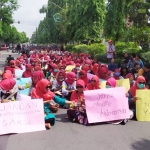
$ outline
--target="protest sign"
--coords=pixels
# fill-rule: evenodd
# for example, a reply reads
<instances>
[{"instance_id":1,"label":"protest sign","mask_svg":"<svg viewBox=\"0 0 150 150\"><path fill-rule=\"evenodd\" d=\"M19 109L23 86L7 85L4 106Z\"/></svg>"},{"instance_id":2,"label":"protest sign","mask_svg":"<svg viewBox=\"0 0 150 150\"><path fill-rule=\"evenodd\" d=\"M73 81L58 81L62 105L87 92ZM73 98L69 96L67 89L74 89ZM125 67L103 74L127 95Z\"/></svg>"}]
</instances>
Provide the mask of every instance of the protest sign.
<instances>
[{"instance_id":1,"label":"protest sign","mask_svg":"<svg viewBox=\"0 0 150 150\"><path fill-rule=\"evenodd\" d=\"M136 102L136 117L138 121L150 121L150 90L137 90L136 92L136 96L138 99Z\"/></svg>"},{"instance_id":2,"label":"protest sign","mask_svg":"<svg viewBox=\"0 0 150 150\"><path fill-rule=\"evenodd\" d=\"M89 123L103 122L117 120L129 118L129 113L128 100L126 96L125 95L126 91L124 87L120 87L118 88L102 89L98 90L84 91L85 98L86 110L88 118Z\"/></svg>"},{"instance_id":3,"label":"protest sign","mask_svg":"<svg viewBox=\"0 0 150 150\"><path fill-rule=\"evenodd\" d=\"M128 92L130 88L130 83L129 79L119 79L121 80L116 80L117 84L117 87L125 87L126 88L126 92Z\"/></svg>"},{"instance_id":4,"label":"protest sign","mask_svg":"<svg viewBox=\"0 0 150 150\"><path fill-rule=\"evenodd\" d=\"M94 75L89 73L87 73L88 80L89 78L91 80Z\"/></svg>"},{"instance_id":5,"label":"protest sign","mask_svg":"<svg viewBox=\"0 0 150 150\"><path fill-rule=\"evenodd\" d=\"M75 68L75 66L73 65L68 65L65 70L67 73L73 71L71 70Z\"/></svg>"},{"instance_id":6,"label":"protest sign","mask_svg":"<svg viewBox=\"0 0 150 150\"><path fill-rule=\"evenodd\" d=\"M15 69L15 77L17 78L21 78L24 71L24 70Z\"/></svg>"},{"instance_id":7,"label":"protest sign","mask_svg":"<svg viewBox=\"0 0 150 150\"><path fill-rule=\"evenodd\" d=\"M43 101L41 100L35 100L31 101L19 101L7 103L1 103L0 106L0 135L5 134L14 133L18 133L33 132L38 131L45 130L44 111L43 105Z\"/></svg>"},{"instance_id":8,"label":"protest sign","mask_svg":"<svg viewBox=\"0 0 150 150\"><path fill-rule=\"evenodd\" d=\"M100 89L105 89L106 87L106 81L102 81L101 83L100 81Z\"/></svg>"},{"instance_id":9,"label":"protest sign","mask_svg":"<svg viewBox=\"0 0 150 150\"><path fill-rule=\"evenodd\" d=\"M31 100L31 96L30 96L23 94L18 93L17 95L17 99L20 101L30 101Z\"/></svg>"}]
</instances>

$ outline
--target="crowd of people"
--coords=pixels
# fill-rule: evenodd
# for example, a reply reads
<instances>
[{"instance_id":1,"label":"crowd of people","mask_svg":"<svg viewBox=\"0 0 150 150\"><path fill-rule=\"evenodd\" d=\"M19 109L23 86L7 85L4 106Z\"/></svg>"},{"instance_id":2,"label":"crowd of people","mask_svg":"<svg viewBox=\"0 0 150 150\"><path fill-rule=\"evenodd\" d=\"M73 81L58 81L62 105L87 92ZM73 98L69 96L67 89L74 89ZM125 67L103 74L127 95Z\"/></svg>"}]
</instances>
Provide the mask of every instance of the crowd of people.
<instances>
[{"instance_id":1,"label":"crowd of people","mask_svg":"<svg viewBox=\"0 0 150 150\"><path fill-rule=\"evenodd\" d=\"M109 65L99 63L97 58L92 59L90 55L85 53L77 54L66 51L64 52L60 50L47 50L47 49L40 51L35 50L31 50L29 56L25 54L19 55L15 60L11 59L6 67L5 65L4 71L2 75L2 79L0 83L1 94L0 98L2 103L9 102L13 100L17 100L18 96L18 92L14 92L16 89L21 90L26 88L30 88L29 92L29 96L33 99L37 99L41 98L43 99L45 118L45 125L48 129L55 124L55 114L60 107L67 109L66 114L66 119L74 121L84 125L88 125L88 120L86 112L84 93L85 90L93 90L100 89L100 81L106 81L106 88L116 88L116 80L129 79L130 83L130 89L126 95L128 98L130 111L135 115L136 107L136 99L137 101L136 92L137 89L145 90L150 88L150 64L146 63L143 63L139 55L130 54L126 53L125 52L121 67L115 62L114 53L116 48L112 47L113 53L109 53ZM16 86L15 75L15 69L25 70L24 71L21 78L27 78L31 77L32 81L31 85ZM75 67L70 71L66 73L66 67L70 65ZM92 80L88 78L88 73L93 74ZM120 122L125 124L127 120L125 119ZM14 95L10 97L11 93L15 93Z\"/></svg>"}]
</instances>

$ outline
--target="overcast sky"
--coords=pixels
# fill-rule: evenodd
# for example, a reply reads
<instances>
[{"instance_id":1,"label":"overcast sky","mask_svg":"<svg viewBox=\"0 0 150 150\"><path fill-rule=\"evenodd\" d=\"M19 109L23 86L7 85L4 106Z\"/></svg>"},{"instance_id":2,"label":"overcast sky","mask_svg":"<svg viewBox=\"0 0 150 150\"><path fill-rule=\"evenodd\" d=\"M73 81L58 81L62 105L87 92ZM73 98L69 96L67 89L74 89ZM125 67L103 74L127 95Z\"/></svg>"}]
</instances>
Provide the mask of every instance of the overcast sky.
<instances>
[{"instance_id":1,"label":"overcast sky","mask_svg":"<svg viewBox=\"0 0 150 150\"><path fill-rule=\"evenodd\" d=\"M45 16L45 14L41 14L39 13L39 9L42 8L43 5L47 5L48 0L18 0L18 2L20 6L20 8L16 11L14 12L13 17L15 21L16 22L20 21L20 24L15 23L14 25L17 29L20 32L24 31L26 32L28 37L31 37L32 33L36 30L36 28L38 25L41 19L42 21Z\"/></svg>"}]
</instances>

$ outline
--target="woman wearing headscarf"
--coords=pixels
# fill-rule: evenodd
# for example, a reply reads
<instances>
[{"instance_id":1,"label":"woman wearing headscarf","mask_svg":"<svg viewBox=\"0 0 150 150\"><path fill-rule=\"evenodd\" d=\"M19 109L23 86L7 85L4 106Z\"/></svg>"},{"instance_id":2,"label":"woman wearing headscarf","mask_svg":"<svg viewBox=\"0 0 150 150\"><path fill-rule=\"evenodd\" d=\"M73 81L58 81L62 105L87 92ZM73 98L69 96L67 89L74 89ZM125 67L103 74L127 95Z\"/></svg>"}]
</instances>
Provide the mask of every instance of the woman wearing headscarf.
<instances>
[{"instance_id":1,"label":"woman wearing headscarf","mask_svg":"<svg viewBox=\"0 0 150 150\"><path fill-rule=\"evenodd\" d=\"M15 85L16 85L16 81L12 78L7 78L9 79L5 79L0 82L0 99L1 103L4 103L12 101L18 100L17 97L17 93ZM14 93L8 100L7 98L13 93Z\"/></svg>"},{"instance_id":2,"label":"woman wearing headscarf","mask_svg":"<svg viewBox=\"0 0 150 150\"><path fill-rule=\"evenodd\" d=\"M27 64L26 67L26 69L23 73L22 77L24 78L28 78L32 76L32 66L29 64Z\"/></svg>"},{"instance_id":3,"label":"woman wearing headscarf","mask_svg":"<svg viewBox=\"0 0 150 150\"><path fill-rule=\"evenodd\" d=\"M90 81L87 76L87 72L85 70L81 70L79 73L79 78L77 79L80 79L84 81L85 85L87 85Z\"/></svg>"},{"instance_id":4,"label":"woman wearing headscarf","mask_svg":"<svg viewBox=\"0 0 150 150\"><path fill-rule=\"evenodd\" d=\"M122 77L119 69L115 69L114 74L114 76L113 77L117 80L123 79L123 77Z\"/></svg>"},{"instance_id":5,"label":"woman wearing headscarf","mask_svg":"<svg viewBox=\"0 0 150 150\"><path fill-rule=\"evenodd\" d=\"M62 84L63 82L66 78L66 73L63 71L59 71L56 76L56 78L53 83L52 86L52 90L56 92L57 91L62 91Z\"/></svg>"},{"instance_id":6,"label":"woman wearing headscarf","mask_svg":"<svg viewBox=\"0 0 150 150\"><path fill-rule=\"evenodd\" d=\"M75 102L75 104L70 106L72 106L72 108L68 109L67 114L69 119L71 119L71 120L79 122L80 124L87 125L88 122L85 108L85 104L84 93L83 93L85 89L85 84L83 80L78 80L76 85L76 89L78 89L74 91L71 96L71 101Z\"/></svg>"},{"instance_id":7,"label":"woman wearing headscarf","mask_svg":"<svg viewBox=\"0 0 150 150\"><path fill-rule=\"evenodd\" d=\"M5 70L2 75L2 80L6 79L13 78L13 75L11 71L9 70Z\"/></svg>"},{"instance_id":8,"label":"woman wearing headscarf","mask_svg":"<svg viewBox=\"0 0 150 150\"><path fill-rule=\"evenodd\" d=\"M13 60L11 60L10 63L10 65L5 67L4 70L10 70L14 76L15 70L15 69L19 69L16 65L15 61Z\"/></svg>"},{"instance_id":9,"label":"woman wearing headscarf","mask_svg":"<svg viewBox=\"0 0 150 150\"><path fill-rule=\"evenodd\" d=\"M147 90L146 85L145 87L146 82L145 78L143 76L139 76L136 80L135 84L131 87L128 93L129 95L128 99L129 101L129 107L130 109L133 113L135 116L136 108L136 101L137 99L136 94L136 90Z\"/></svg>"},{"instance_id":10,"label":"woman wearing headscarf","mask_svg":"<svg viewBox=\"0 0 150 150\"><path fill-rule=\"evenodd\" d=\"M92 70L94 75L98 75L98 73L100 66L98 63L95 63L93 66L93 70Z\"/></svg>"},{"instance_id":11,"label":"woman wearing headscarf","mask_svg":"<svg viewBox=\"0 0 150 150\"><path fill-rule=\"evenodd\" d=\"M52 64L52 72L50 78L50 82L53 82L55 80L56 76L59 71L58 66L56 64Z\"/></svg>"},{"instance_id":12,"label":"woman wearing headscarf","mask_svg":"<svg viewBox=\"0 0 150 150\"><path fill-rule=\"evenodd\" d=\"M76 80L75 82L76 78L76 74L72 72L69 72L66 77L67 77L65 81L63 81L62 86L62 91L63 97L66 97L69 101L70 99L71 94L75 89L76 91Z\"/></svg>"},{"instance_id":13,"label":"woman wearing headscarf","mask_svg":"<svg viewBox=\"0 0 150 150\"><path fill-rule=\"evenodd\" d=\"M98 77L97 76L93 76L90 82L87 86L88 91L89 90L93 90L100 89L100 82Z\"/></svg>"},{"instance_id":14,"label":"woman wearing headscarf","mask_svg":"<svg viewBox=\"0 0 150 150\"><path fill-rule=\"evenodd\" d=\"M54 125L55 123L55 118L54 114L52 114L50 107L52 105L57 104L55 103L62 105L68 104L72 104L72 102L68 101L65 99L61 98L57 96L52 92L50 91L51 83L46 79L42 79L42 80L38 82L36 86L33 90L31 94L31 97L34 99L41 99L42 97L44 105L45 119L46 127L50 129L51 125Z\"/></svg>"},{"instance_id":15,"label":"woman wearing headscarf","mask_svg":"<svg viewBox=\"0 0 150 150\"><path fill-rule=\"evenodd\" d=\"M99 71L98 75L101 81L102 80L103 82L103 80L107 80L107 74L108 70L104 67L101 67Z\"/></svg>"}]
</instances>

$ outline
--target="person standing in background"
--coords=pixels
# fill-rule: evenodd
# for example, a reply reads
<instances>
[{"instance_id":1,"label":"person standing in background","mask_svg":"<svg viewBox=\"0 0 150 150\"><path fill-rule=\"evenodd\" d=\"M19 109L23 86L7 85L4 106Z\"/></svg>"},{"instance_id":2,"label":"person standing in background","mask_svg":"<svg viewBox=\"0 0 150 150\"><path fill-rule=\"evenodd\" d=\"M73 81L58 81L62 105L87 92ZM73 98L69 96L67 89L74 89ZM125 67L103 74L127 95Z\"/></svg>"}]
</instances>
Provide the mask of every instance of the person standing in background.
<instances>
[{"instance_id":1,"label":"person standing in background","mask_svg":"<svg viewBox=\"0 0 150 150\"><path fill-rule=\"evenodd\" d=\"M17 44L17 51L19 55L21 51L21 45L19 44Z\"/></svg>"},{"instance_id":2,"label":"person standing in background","mask_svg":"<svg viewBox=\"0 0 150 150\"><path fill-rule=\"evenodd\" d=\"M106 50L108 62L109 64L111 62L112 58L114 58L116 54L115 46L113 45L112 40L108 40L108 44L106 48Z\"/></svg>"}]
</instances>

